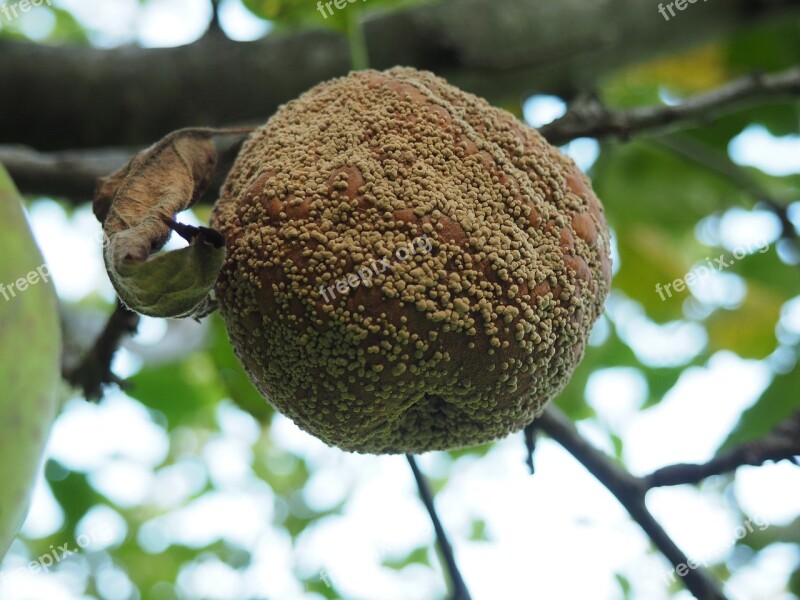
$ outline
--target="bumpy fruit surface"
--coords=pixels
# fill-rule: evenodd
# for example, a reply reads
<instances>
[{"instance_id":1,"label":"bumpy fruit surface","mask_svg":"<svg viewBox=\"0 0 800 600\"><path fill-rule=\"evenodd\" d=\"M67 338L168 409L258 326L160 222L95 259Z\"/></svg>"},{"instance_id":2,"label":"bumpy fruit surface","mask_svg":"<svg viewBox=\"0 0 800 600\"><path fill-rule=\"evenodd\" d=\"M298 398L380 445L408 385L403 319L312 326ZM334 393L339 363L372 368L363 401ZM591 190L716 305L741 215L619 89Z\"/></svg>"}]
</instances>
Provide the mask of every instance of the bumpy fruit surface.
<instances>
[{"instance_id":1,"label":"bumpy fruit surface","mask_svg":"<svg viewBox=\"0 0 800 600\"><path fill-rule=\"evenodd\" d=\"M0 560L4 555L22 523L27 512L32 488L52 422L56 413L60 375L61 335L55 293L42 257L34 241L23 211L20 197L7 173L0 164L0 239L3 243L0 258L0 339L0 468Z\"/></svg>"},{"instance_id":2,"label":"bumpy fruit surface","mask_svg":"<svg viewBox=\"0 0 800 600\"><path fill-rule=\"evenodd\" d=\"M399 67L385 72L364 71L321 84L285 106L246 142L230 174L211 222L227 236L227 259L217 285L217 295L233 346L257 386L280 411L323 441L346 450L375 453L417 452L473 445L502 437L532 421L564 386L582 357L588 333L601 311L610 283L609 237L602 208L583 172L536 132L506 113L428 73Z\"/></svg>"}]
</instances>

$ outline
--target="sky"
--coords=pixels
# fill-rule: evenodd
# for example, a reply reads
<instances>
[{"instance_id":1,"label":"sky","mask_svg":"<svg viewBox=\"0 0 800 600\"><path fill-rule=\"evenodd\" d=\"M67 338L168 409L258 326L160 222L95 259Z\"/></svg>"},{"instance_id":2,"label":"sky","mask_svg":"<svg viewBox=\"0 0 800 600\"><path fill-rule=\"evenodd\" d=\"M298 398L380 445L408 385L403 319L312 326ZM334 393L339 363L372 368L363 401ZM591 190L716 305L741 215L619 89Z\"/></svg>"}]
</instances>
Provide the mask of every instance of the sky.
<instances>
[{"instance_id":1,"label":"sky","mask_svg":"<svg viewBox=\"0 0 800 600\"><path fill-rule=\"evenodd\" d=\"M383 557L399 557L421 545L435 543L431 526L404 458L358 456L327 447L278 414L269 428L272 443L307 460L314 470L304 494L311 507L322 509L346 500L342 513L316 522L295 540L269 524L282 505L252 470L253 456L264 443L256 421L227 401L216 410L221 433L203 441L184 431L181 443L193 450L171 467L161 468L171 440L151 413L120 391L113 391L99 406L70 398L54 428L46 453L69 469L90 473L90 484L121 508L151 503L162 511L138 532L138 544L154 555L177 543L198 547L223 538L250 550L255 558L248 568L237 570L214 559L188 564L175 584L186 599L236 600L257 594L281 600L312 599L297 583L295 572L328 578L347 600L397 600L438 598L443 590L442 573L422 568L402 574L380 567ZM474 600L541 598L621 599L615 571L632 581L635 598L666 599L664 580L670 565L650 550L648 540L613 497L558 445L544 438L537 447L535 477L528 474L520 435L496 443L485 458L452 460L441 452L424 455L419 461L429 475L452 473L436 502ZM595 372L588 383L587 400L600 416L598 421L577 423L581 432L599 447L613 453L612 434L624 441L624 459L631 472L639 475L676 461L701 462L711 458L742 412L755 401L773 377L772 362L742 359L729 352L718 352L704 366L690 368L659 404L641 411L649 390L641 371L616 367ZM204 0L157 0L140 7L137 0L56 0L90 30L93 44L111 46L135 41L147 46L179 45L202 34L211 13ZM100 228L87 206L70 217L55 203L44 198L31 206L30 218L61 298L74 302L93 292L113 299L99 251ZM655 490L648 497L648 506L689 556L700 561L722 561L746 524L712 481L704 485ZM97 506L81 523L87 547L51 574L10 573L31 560L23 543L16 541L0 575L0 596L5 600L85 600L88 555L119 543L130 533L120 513L110 506ZM703 328L688 320L662 325L649 321L638 304L615 292L593 334L593 344L601 342L611 321L646 365L683 365L698 354L706 342ZM784 464L739 469L734 486L737 500L755 528L787 524L800 514L800 486L800 469ZM759 561L737 570L725 588L733 600L789 600L778 592L800 560L799 549L779 544L763 552ZM762 128L750 127L733 140L729 149L733 161L779 175L800 171L800 136L774 137ZM734 209L698 227L697 238L732 249L777 241L777 220L766 212ZM41 476L23 534L34 539L58 531L64 516ZM245 41L265 34L270 26L250 16L238 0L222 2L222 24L228 36ZM720 272L691 290L695 298L720 305L740 301L746 291L737 276ZM103 600L124 600L137 595L123 571L109 561L102 568L98 592ZM565 107L559 98L538 95L524 103L524 117L531 125L542 125L561 115ZM585 138L564 148L585 171L597 159L599 145ZM166 332L163 323L145 318L136 341L156 349ZM786 305L781 325L800 337L800 298ZM114 366L121 375L135 374L142 360L122 350ZM32 12L22 25L34 35L46 35L47 19ZM484 519L489 542L468 541L472 518ZM214 492L190 499L211 480Z\"/></svg>"}]
</instances>

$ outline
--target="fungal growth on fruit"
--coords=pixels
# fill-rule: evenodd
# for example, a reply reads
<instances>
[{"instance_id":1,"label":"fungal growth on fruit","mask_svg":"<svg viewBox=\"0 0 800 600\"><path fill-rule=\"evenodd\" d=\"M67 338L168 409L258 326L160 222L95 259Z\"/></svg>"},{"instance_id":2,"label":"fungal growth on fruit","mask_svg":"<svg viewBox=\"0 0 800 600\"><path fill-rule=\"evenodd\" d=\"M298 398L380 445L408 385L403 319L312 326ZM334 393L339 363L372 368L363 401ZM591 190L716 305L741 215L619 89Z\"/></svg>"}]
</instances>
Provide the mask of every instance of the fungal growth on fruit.
<instances>
[{"instance_id":1,"label":"fungal growth on fruit","mask_svg":"<svg viewBox=\"0 0 800 600\"><path fill-rule=\"evenodd\" d=\"M564 386L582 357L589 332L600 313L610 285L609 238L603 210L586 177L573 162L512 116L430 74L403 67L384 72L362 71L319 85L285 106L245 142L212 215L212 225L226 236L227 255L215 289L233 347L261 392L299 427L344 450L373 453L419 452L467 446L493 440L525 427Z\"/></svg>"}]
</instances>

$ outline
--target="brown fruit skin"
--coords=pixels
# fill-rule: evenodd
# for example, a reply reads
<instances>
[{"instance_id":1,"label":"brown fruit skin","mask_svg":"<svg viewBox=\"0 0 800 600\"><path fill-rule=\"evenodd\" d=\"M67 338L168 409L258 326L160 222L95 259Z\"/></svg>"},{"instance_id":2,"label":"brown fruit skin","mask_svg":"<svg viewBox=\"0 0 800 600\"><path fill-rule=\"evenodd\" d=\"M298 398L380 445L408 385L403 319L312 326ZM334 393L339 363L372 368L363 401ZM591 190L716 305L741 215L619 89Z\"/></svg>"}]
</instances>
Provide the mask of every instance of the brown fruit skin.
<instances>
[{"instance_id":1,"label":"brown fruit skin","mask_svg":"<svg viewBox=\"0 0 800 600\"><path fill-rule=\"evenodd\" d=\"M346 450L373 453L415 453L474 445L502 437L527 425L564 386L581 359L590 329L602 310L611 280L608 232L601 205L587 179L570 160L510 115L428 73L398 67L385 72L361 71L319 85L282 108L244 144L212 215L212 225L226 234L228 254L216 288L220 306L234 349L255 383L277 409L324 442ZM335 283L380 259L390 259L391 267L343 293L335 292ZM400 261L396 250L416 244L425 235L431 249Z\"/></svg>"}]
</instances>

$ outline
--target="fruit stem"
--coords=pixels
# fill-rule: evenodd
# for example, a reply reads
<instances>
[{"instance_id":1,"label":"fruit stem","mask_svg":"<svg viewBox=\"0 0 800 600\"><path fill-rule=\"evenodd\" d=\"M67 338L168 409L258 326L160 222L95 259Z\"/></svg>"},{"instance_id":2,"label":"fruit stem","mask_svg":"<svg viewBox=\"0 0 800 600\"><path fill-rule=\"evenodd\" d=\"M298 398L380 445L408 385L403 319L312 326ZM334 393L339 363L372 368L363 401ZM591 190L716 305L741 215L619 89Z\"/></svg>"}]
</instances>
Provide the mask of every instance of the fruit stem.
<instances>
[{"instance_id":1,"label":"fruit stem","mask_svg":"<svg viewBox=\"0 0 800 600\"><path fill-rule=\"evenodd\" d=\"M413 455L405 454L410 466L419 490L420 496L428 512L433 524L439 546L452 582L453 588L452 600L471 600L470 594L457 565L452 548L435 508L432 494L429 486L419 468Z\"/></svg>"},{"instance_id":2,"label":"fruit stem","mask_svg":"<svg viewBox=\"0 0 800 600\"><path fill-rule=\"evenodd\" d=\"M368 50L366 44L361 17L361 12L353 6L347 13L347 35L351 58L351 68L354 70L364 70L369 68Z\"/></svg>"}]
</instances>

